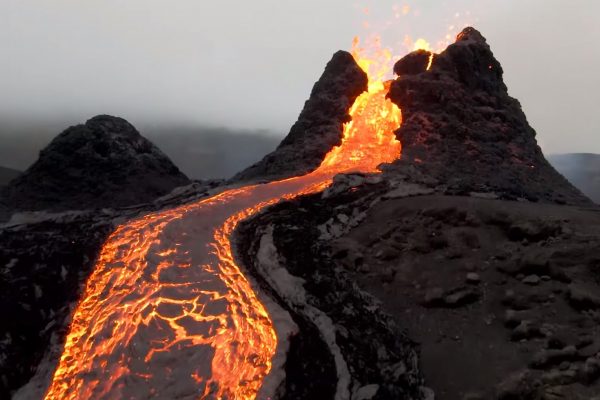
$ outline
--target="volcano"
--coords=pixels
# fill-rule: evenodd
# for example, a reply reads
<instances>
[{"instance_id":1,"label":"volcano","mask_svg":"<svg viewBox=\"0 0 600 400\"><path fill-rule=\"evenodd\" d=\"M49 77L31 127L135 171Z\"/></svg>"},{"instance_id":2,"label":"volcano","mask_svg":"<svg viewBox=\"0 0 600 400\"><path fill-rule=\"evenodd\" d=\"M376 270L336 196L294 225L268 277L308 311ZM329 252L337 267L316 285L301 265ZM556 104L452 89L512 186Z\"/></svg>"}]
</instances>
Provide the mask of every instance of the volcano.
<instances>
[{"instance_id":1,"label":"volcano","mask_svg":"<svg viewBox=\"0 0 600 400\"><path fill-rule=\"evenodd\" d=\"M54 211L110 207L120 207L149 202L168 193L173 189L190 183L189 179L153 144L145 138L130 124L122 118L103 115L99 115L80 125L70 127L55 138L47 147L42 150L37 161L22 174L12 181L5 190L5 202L15 205L19 210L50 210Z\"/></svg>"},{"instance_id":2,"label":"volcano","mask_svg":"<svg viewBox=\"0 0 600 400\"><path fill-rule=\"evenodd\" d=\"M399 172L406 167L412 170L405 173L413 180L422 175L433 179L449 194L465 194L471 192L495 193L499 198L587 205L590 201L547 163L535 139L536 133L529 125L518 101L510 97L502 79L503 69L494 57L484 37L475 29L467 28L458 35L456 42L439 55L434 55L428 71L426 58L415 59L414 53L397 62L394 69L400 76L392 85L389 96L394 102L402 105L404 120L396 135L403 145L403 158L394 164Z\"/></svg>"},{"instance_id":3,"label":"volcano","mask_svg":"<svg viewBox=\"0 0 600 400\"><path fill-rule=\"evenodd\" d=\"M45 311L33 327L44 326L44 338L12 378L20 383L29 378L27 369L38 365L34 377L14 394L14 399L174 398L291 399L507 399L588 398L600 392L600 284L600 228L598 209L546 162L518 102L507 94L501 67L481 33L469 27L440 55L419 49L395 63L396 80L386 82L362 69L368 64L359 50L335 52L291 131L276 150L223 185L207 190L182 189L134 211L116 208L109 216L95 211L88 215L7 226L0 234L4 236L1 258L8 265L7 282L34 278L20 275L27 265L32 276L41 260L60 271L61 258L54 254L67 246L30 251L25 262L23 233L33 238L52 227L59 236L76 227L98 237L87 240L87 260L72 260L82 265L82 277L70 281L71 294L53 306L68 308L74 291L79 299L67 322L54 309ZM43 303L53 280L40 281L18 304ZM36 335L18 324L10 330ZM4 383L7 393L17 388ZM2 359L3 372L10 366ZM18 360L14 350L9 361Z\"/></svg>"}]
</instances>

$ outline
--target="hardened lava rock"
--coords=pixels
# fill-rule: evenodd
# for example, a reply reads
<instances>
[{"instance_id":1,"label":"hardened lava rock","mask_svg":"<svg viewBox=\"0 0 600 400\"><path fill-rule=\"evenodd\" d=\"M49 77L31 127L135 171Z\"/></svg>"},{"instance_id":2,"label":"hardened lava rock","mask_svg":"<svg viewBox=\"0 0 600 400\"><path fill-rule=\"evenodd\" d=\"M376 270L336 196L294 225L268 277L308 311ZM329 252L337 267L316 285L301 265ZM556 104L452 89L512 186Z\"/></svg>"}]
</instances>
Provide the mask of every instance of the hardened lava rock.
<instances>
[{"instance_id":1,"label":"hardened lava rock","mask_svg":"<svg viewBox=\"0 0 600 400\"><path fill-rule=\"evenodd\" d=\"M421 72L426 70L432 53L428 51L424 50L417 50L404 57L400 60L394 65L394 73L399 76L406 75L410 75L417 74Z\"/></svg>"},{"instance_id":2,"label":"hardened lava rock","mask_svg":"<svg viewBox=\"0 0 600 400\"><path fill-rule=\"evenodd\" d=\"M425 55L422 51L411 53L396 64L396 70L403 73L392 83L389 96L402 110L403 122L396 135L402 143L402 157L387 173L404 175L408 179L422 181L441 188L447 194L467 194L471 192L493 192L500 198L587 205L592 203L547 162L535 139L536 133L529 124L519 102L510 96L504 83L502 66L495 58L485 38L475 28L467 28L458 35L456 42L434 57L430 70L426 70Z\"/></svg>"},{"instance_id":3,"label":"hardened lava rock","mask_svg":"<svg viewBox=\"0 0 600 400\"><path fill-rule=\"evenodd\" d=\"M297 121L275 151L267 155L260 161L234 176L233 181L246 181L258 179L267 180L292 176L302 175L317 168L331 148L340 144L343 132L343 123L350 121L349 110L357 97L367 89L368 79L366 74L356 63L352 55L345 51L337 51L327 65L321 77L315 84L310 95Z\"/></svg>"},{"instance_id":4,"label":"hardened lava rock","mask_svg":"<svg viewBox=\"0 0 600 400\"><path fill-rule=\"evenodd\" d=\"M119 207L148 202L168 193L176 187L190 184L189 180L171 161L167 156L124 119L105 115L100 115L89 120L84 124L70 127L60 134L41 152L38 160L20 176L12 181L6 189L4 201L9 208L20 210L53 210L88 209L110 207Z\"/></svg>"}]
</instances>

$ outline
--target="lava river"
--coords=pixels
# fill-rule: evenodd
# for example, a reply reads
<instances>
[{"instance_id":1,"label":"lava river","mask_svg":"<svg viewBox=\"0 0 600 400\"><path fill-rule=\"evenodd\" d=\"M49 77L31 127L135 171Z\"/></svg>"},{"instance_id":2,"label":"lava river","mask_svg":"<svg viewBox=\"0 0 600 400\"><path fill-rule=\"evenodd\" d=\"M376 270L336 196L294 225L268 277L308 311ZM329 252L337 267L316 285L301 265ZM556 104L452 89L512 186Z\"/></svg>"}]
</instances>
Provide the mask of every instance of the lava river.
<instances>
[{"instance_id":1,"label":"lava river","mask_svg":"<svg viewBox=\"0 0 600 400\"><path fill-rule=\"evenodd\" d=\"M401 148L393 133L401 123L401 111L386 98L387 88L380 75L374 75L369 84L369 90L358 97L350 111L353 120L345 125L342 144L330 151L318 169L304 176L268 183L230 189L199 201L144 216L119 226L107 240L75 312L60 360L45 398L59 400L163 398L254 399L271 367L278 340L271 318L232 254L231 238L237 224L242 220L281 200L322 190L330 184L334 175L350 171L376 172L379 164L393 161L399 157ZM364 70L367 63L355 56Z\"/></svg>"}]
</instances>

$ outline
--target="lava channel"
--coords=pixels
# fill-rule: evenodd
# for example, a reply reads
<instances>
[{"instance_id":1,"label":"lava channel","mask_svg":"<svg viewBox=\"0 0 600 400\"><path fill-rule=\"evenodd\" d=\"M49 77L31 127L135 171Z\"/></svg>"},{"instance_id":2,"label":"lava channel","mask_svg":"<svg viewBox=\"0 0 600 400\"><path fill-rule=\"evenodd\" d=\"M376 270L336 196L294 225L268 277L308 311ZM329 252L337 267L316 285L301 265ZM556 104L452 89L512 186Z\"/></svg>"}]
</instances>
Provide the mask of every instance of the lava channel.
<instances>
[{"instance_id":1,"label":"lava channel","mask_svg":"<svg viewBox=\"0 0 600 400\"><path fill-rule=\"evenodd\" d=\"M344 125L342 144L329 152L318 169L306 175L274 182L231 189L209 198L168 210L153 213L126 223L116 229L106 241L74 314L59 363L45 396L47 400L88 399L176 398L203 399L254 399L270 369L277 345L277 337L269 314L256 295L233 255L231 237L238 223L279 201L323 190L330 184L335 174L351 172L376 173L378 164L392 162L400 156L401 148L393 133L401 124L401 111L386 96L388 89L382 79L383 74L370 75L369 89L357 98L350 111L352 121ZM355 60L366 70L371 63L354 52Z\"/></svg>"}]
</instances>

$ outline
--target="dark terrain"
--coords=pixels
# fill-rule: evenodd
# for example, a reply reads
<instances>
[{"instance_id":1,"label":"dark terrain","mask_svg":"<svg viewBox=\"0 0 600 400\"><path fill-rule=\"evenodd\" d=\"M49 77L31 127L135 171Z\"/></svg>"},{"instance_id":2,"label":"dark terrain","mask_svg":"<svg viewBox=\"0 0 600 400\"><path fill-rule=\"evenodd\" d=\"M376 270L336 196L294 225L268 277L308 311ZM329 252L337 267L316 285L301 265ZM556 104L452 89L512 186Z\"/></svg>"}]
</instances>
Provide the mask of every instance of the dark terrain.
<instances>
[{"instance_id":1,"label":"dark terrain","mask_svg":"<svg viewBox=\"0 0 600 400\"><path fill-rule=\"evenodd\" d=\"M96 116L83 124L71 127L60 134L46 147L41 151L37 161L2 190L0 201L10 208L29 211L48 210L56 211L111 207L120 207L149 202L168 193L177 186L182 186L190 183L189 179L154 145L140 134L133 126L123 119L110 116Z\"/></svg>"},{"instance_id":2,"label":"dark terrain","mask_svg":"<svg viewBox=\"0 0 600 400\"><path fill-rule=\"evenodd\" d=\"M275 148L283 135L266 130L252 129L247 130L174 123L167 124L141 123L133 123L142 135L153 143L171 159L185 175L192 179L227 179L256 161ZM69 125L80 121L67 120L63 122L51 121L12 120L0 119L0 165L23 171L32 165L37 159L40 151L51 142L56 135Z\"/></svg>"},{"instance_id":3,"label":"dark terrain","mask_svg":"<svg viewBox=\"0 0 600 400\"><path fill-rule=\"evenodd\" d=\"M141 133L155 144L177 165L179 169L191 179L211 179L220 178L225 179L231 177L277 147L281 137L266 131L241 131L222 128L167 126L148 125L140 128ZM42 128L37 126L27 129L25 122L19 122L23 131L0 125L0 158L19 168L7 168L9 174L5 176L0 168L0 186L4 185L17 174L29 167L36 158L39 150L52 140L54 134L61 130L61 126L54 128L51 123ZM575 186L596 203L600 203L600 155L588 153L574 153L572 154L554 154L546 157L552 166Z\"/></svg>"},{"instance_id":4,"label":"dark terrain","mask_svg":"<svg viewBox=\"0 0 600 400\"><path fill-rule=\"evenodd\" d=\"M274 151L266 155L263 159L240 172L233 177L232 181L272 180L305 174L317 168L331 148L341 144L344 123L348 122L351 118L348 112L354 101L361 93L367 90L368 80L367 74L357 65L350 53L341 50L336 52L326 66L322 75L314 85L309 98L305 103L296 123L292 126L288 134Z\"/></svg>"},{"instance_id":5,"label":"dark terrain","mask_svg":"<svg viewBox=\"0 0 600 400\"><path fill-rule=\"evenodd\" d=\"M391 189L384 180L356 175L338 181L325 195L309 196L273 207L270 212L247 223L256 242L271 228L279 257L293 275L304 278L314 306L326 309L336 325L338 342L354 350L344 352L348 364L361 366L351 372L362 385L378 383L377 399L397 398L387 393L386 385L409 388L417 375L441 400L492 399L555 400L559 399L590 400L600 393L600 296L600 208L496 200L474 197L427 194L426 188ZM402 370L410 380L400 383L385 373L410 349L419 353L418 367L413 367L404 355ZM395 345L381 343L387 330L403 340ZM337 302L346 302L341 314L336 312ZM241 236L251 243L245 227ZM303 243L303 253L298 253L298 243ZM422 388L421 395L427 398L428 391ZM350 300L361 296L363 303ZM404 398L421 398L414 393Z\"/></svg>"},{"instance_id":6,"label":"dark terrain","mask_svg":"<svg viewBox=\"0 0 600 400\"><path fill-rule=\"evenodd\" d=\"M404 122L396 134L403 144L402 159L383 167L382 175L340 174L325 192L282 202L242 224L237 237L237 255L270 295L291 314L301 332L291 339L283 400L332 398L340 378L329 342L334 341L349 372L348 392L352 399L461 400L598 400L600 389L600 209L546 162L518 101L510 97L502 78L502 69L482 34L467 27L447 50L435 56L431 70L425 71L429 53L415 52L400 60L394 68L402 75L391 83L390 98L402 108ZM189 181L168 158L122 119L102 115L63 133L42 153L39 161L10 185L6 205L9 209L88 209L83 212L35 216L20 214L0 229L0 299L6 323L0 335L0 397L7 397L31 378L41 359L63 340L70 310L78 296L106 236L118 224L139 215L203 197L215 183L181 188L162 200L156 198ZM348 52L337 52L314 88L297 123L275 151L235 177L236 181L258 181L304 173L317 167L331 146L339 143L349 104L366 86L365 78ZM259 256L270 239L275 250L268 255L294 277L301 278L307 301L302 302L270 285ZM322 313L332 325L331 337L322 336L311 314ZM144 186L161 182L158 188Z\"/></svg>"},{"instance_id":7,"label":"dark terrain","mask_svg":"<svg viewBox=\"0 0 600 400\"><path fill-rule=\"evenodd\" d=\"M271 228L278 255L292 274L304 278L314 306L326 310L336 325L338 342L351 347L343 351L351 368L352 375L363 388L378 386L374 399L396 398L386 388L403 386L405 398L433 398L446 400L489 399L508 400L593 399L600 391L600 255L600 210L546 161L518 101L510 97L502 79L502 69L482 35L468 27L447 50L435 56L431 70L425 71L429 53L414 52L395 64L400 77L392 83L390 96L403 110L403 124L396 133L403 146L401 159L385 167L380 178L356 176L340 177L323 196L316 195L272 208L269 213L250 222L255 238ZM414 392L416 378L399 383L397 375L385 375L398 354L410 354L410 348L421 351L417 371L429 388ZM362 325L370 317L350 300L339 315L335 304L363 293L366 308L388 322L379 327L374 323ZM397 347L380 345L377 336L399 325L416 344L405 341ZM416 370L406 361L399 376L414 377ZM276 151L264 159L275 166L278 155ZM368 373L374 365L379 374ZM299 254L298 243L305 249Z\"/></svg>"},{"instance_id":8,"label":"dark terrain","mask_svg":"<svg viewBox=\"0 0 600 400\"><path fill-rule=\"evenodd\" d=\"M456 42L439 54L435 55L430 69L426 70L428 58L418 57L420 52L411 53L397 62L394 68L400 75L391 85L389 98L402 109L403 121L396 134L402 145L402 157L385 170L392 180L400 176L410 181L440 188L445 194L462 195L474 192L492 193L500 198L510 200L525 199L529 201L584 205L592 203L548 163L535 139L536 133L529 124L518 100L510 97L503 79L503 70L484 37L474 28L466 28L457 37Z\"/></svg>"},{"instance_id":9,"label":"dark terrain","mask_svg":"<svg viewBox=\"0 0 600 400\"><path fill-rule=\"evenodd\" d=\"M157 198L169 193L173 188L191 183L164 154L123 119L109 116L96 116L85 124L69 128L52 141L41 153L35 164L4 188L4 197L0 198L0 224L13 213L13 219L0 225L0 305L0 318L5 322L0 329L0 399L8 398L12 392L27 382L44 356L63 340L72 308L78 299L105 240L118 224L140 215L181 202L190 197L204 196L213 183L195 183L179 191L175 197ZM17 213L23 210L41 210L41 213Z\"/></svg>"},{"instance_id":10,"label":"dark terrain","mask_svg":"<svg viewBox=\"0 0 600 400\"><path fill-rule=\"evenodd\" d=\"M449 400L498 398L589 399L600 392L600 253L600 210L550 205L537 205L471 198L432 195L384 201L371 210L359 226L331 243L336 265L341 265L363 289L378 298L382 310L408 331L408 336L419 342L421 371L427 383L436 393L436 398ZM511 381L516 375L524 382L517 384Z\"/></svg>"}]
</instances>

